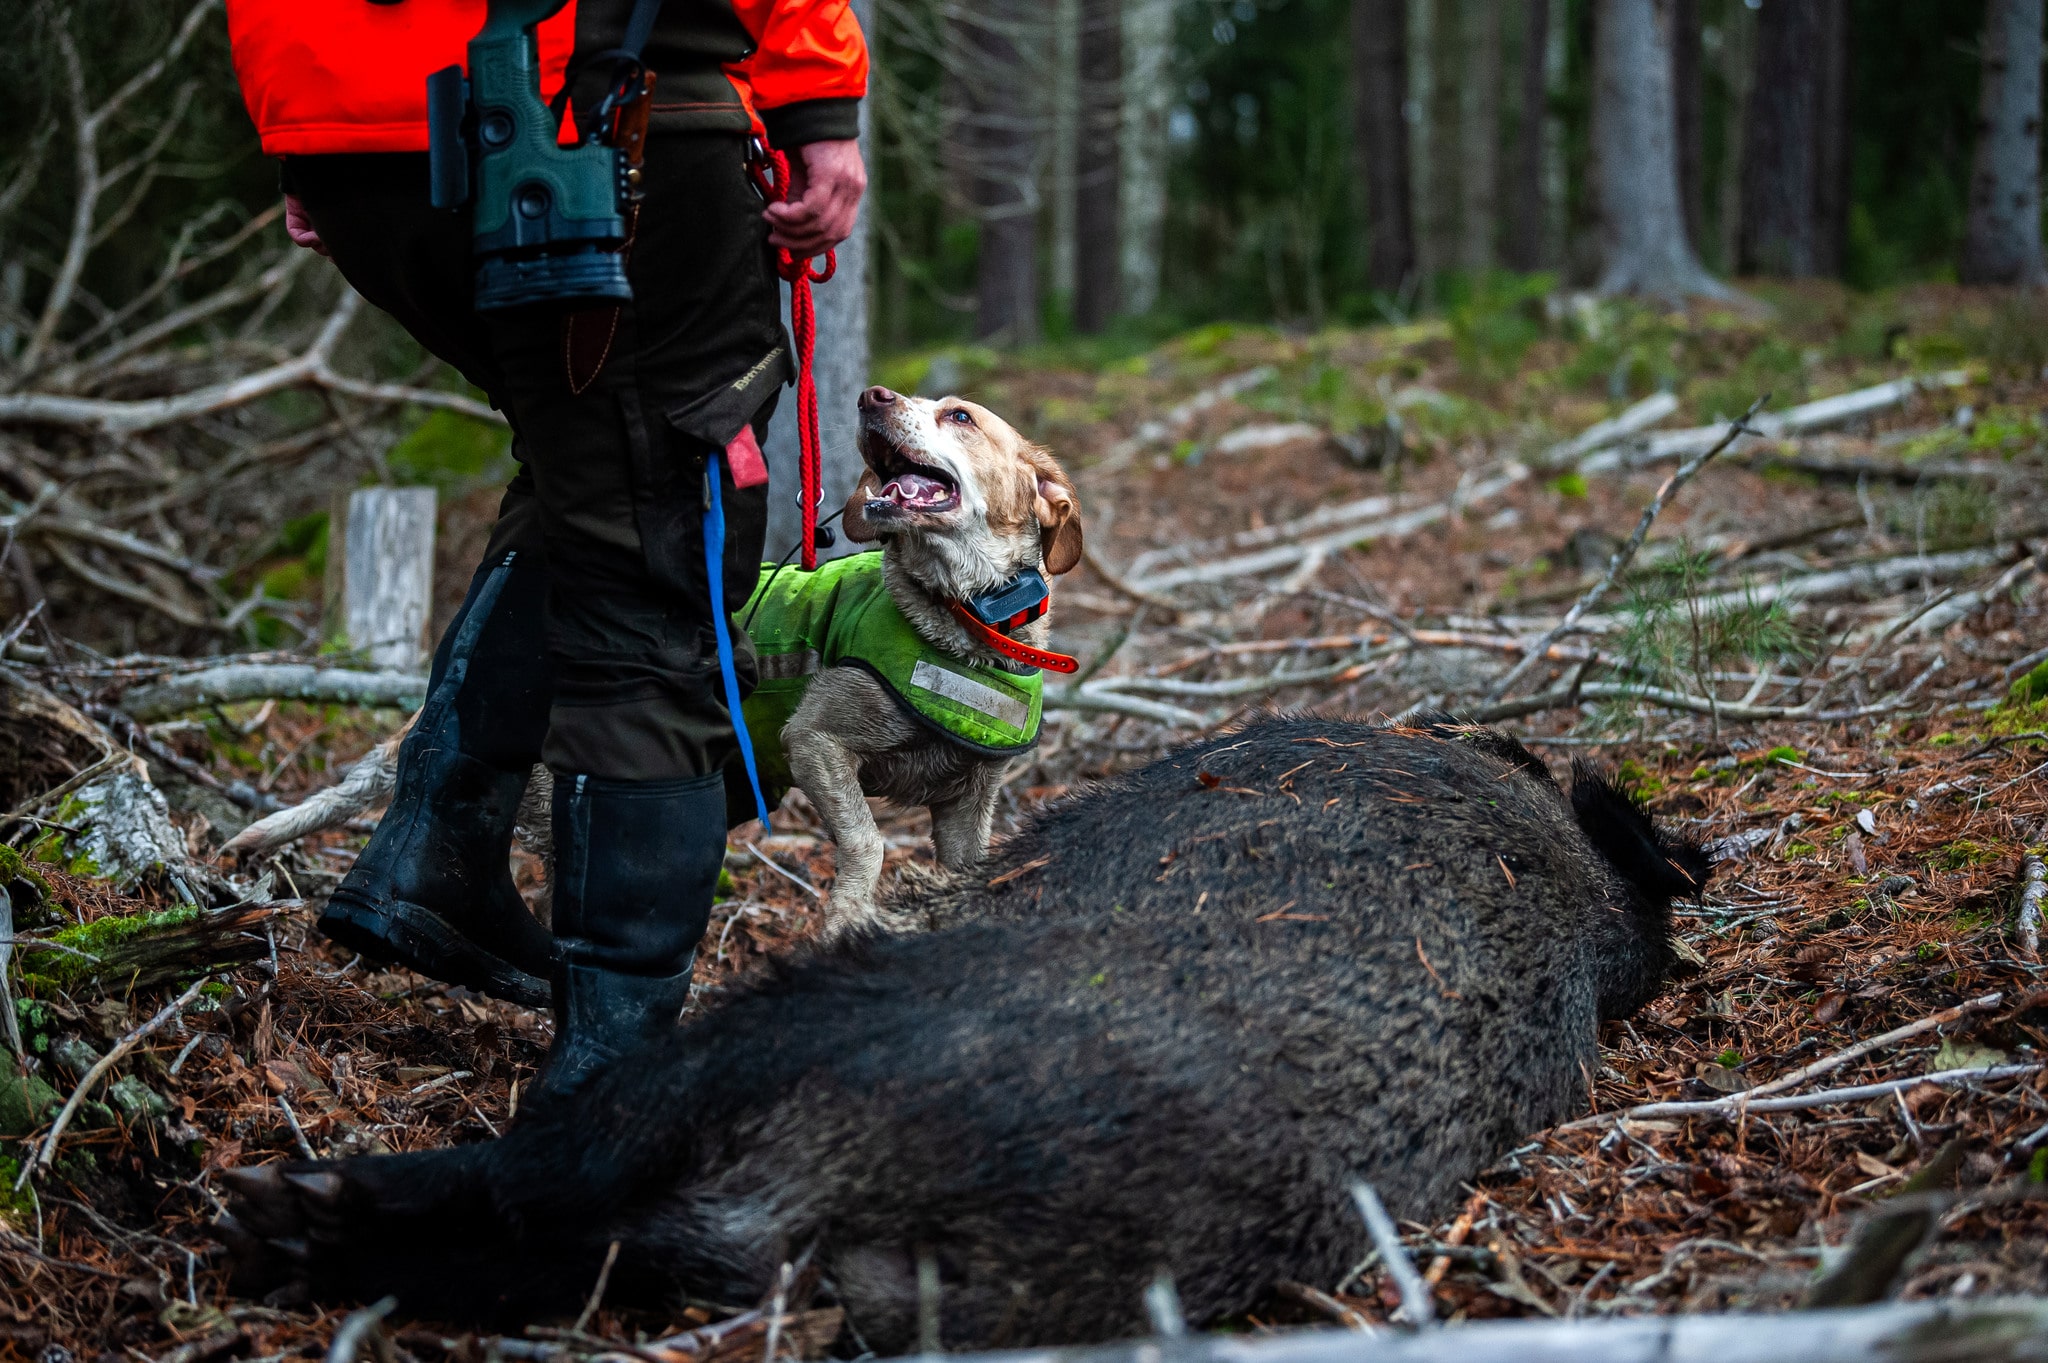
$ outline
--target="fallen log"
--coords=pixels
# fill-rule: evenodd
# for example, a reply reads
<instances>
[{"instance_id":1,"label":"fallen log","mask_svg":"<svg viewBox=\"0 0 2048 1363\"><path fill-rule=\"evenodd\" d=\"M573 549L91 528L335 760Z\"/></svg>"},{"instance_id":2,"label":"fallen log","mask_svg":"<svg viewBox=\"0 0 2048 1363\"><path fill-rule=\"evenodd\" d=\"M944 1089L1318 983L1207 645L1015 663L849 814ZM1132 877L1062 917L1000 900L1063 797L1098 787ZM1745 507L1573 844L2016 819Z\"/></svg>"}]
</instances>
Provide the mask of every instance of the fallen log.
<instances>
[{"instance_id":1,"label":"fallen log","mask_svg":"<svg viewBox=\"0 0 2048 1363\"><path fill-rule=\"evenodd\" d=\"M271 947L262 930L298 900L251 903L211 912L188 906L157 913L101 918L38 937L18 939L16 945L45 944L55 949L29 951L16 967L24 991L33 995L54 991L73 996L153 988L267 956Z\"/></svg>"},{"instance_id":2,"label":"fallen log","mask_svg":"<svg viewBox=\"0 0 2048 1363\"><path fill-rule=\"evenodd\" d=\"M1649 429L1677 411L1679 402L1674 393L1661 392L1637 402L1613 418L1597 423L1577 436L1552 446L1541 458L1542 467L1551 469L1564 467L1598 450Z\"/></svg>"},{"instance_id":3,"label":"fallen log","mask_svg":"<svg viewBox=\"0 0 2048 1363\"><path fill-rule=\"evenodd\" d=\"M1656 1363L1710 1359L1717 1363L1862 1363L1879 1358L1898 1363L1974 1363L2038 1357L2048 1348L2048 1299L2018 1297L1902 1303L1856 1308L1771 1314L1700 1314L1601 1320L1526 1320L1471 1323L1400 1334L1330 1329L1301 1330L1256 1337L1226 1334L1140 1340L1109 1346L954 1355L987 1363Z\"/></svg>"},{"instance_id":4,"label":"fallen log","mask_svg":"<svg viewBox=\"0 0 2048 1363\"><path fill-rule=\"evenodd\" d=\"M1757 435L1736 449L1736 456L1762 441L1783 439L1869 417L1899 405L1921 391L1966 386L1972 379L1967 370L1953 370L1931 375L1905 378L1804 404L1778 413L1761 413L1751 421ZM1620 443L1580 460L1580 473L1596 473L1690 457L1710 448L1725 430L1725 424L1718 424L1659 433L1636 445Z\"/></svg>"},{"instance_id":5,"label":"fallen log","mask_svg":"<svg viewBox=\"0 0 2048 1363\"><path fill-rule=\"evenodd\" d=\"M1448 518L1452 513L1492 498L1529 477L1528 467L1510 462L1502 473L1476 484L1460 496L1381 519L1359 523L1332 532L1257 552L1166 571L1131 581L1130 586L1142 592L1156 592L1173 587L1262 574L1298 563L1314 555L1324 555L1372 540L1407 534Z\"/></svg>"},{"instance_id":6,"label":"fallen log","mask_svg":"<svg viewBox=\"0 0 2048 1363\"><path fill-rule=\"evenodd\" d=\"M412 710L424 702L427 677L405 672L368 672L309 664L234 664L177 675L129 690L121 699L121 711L146 724L208 706L273 699Z\"/></svg>"}]
</instances>

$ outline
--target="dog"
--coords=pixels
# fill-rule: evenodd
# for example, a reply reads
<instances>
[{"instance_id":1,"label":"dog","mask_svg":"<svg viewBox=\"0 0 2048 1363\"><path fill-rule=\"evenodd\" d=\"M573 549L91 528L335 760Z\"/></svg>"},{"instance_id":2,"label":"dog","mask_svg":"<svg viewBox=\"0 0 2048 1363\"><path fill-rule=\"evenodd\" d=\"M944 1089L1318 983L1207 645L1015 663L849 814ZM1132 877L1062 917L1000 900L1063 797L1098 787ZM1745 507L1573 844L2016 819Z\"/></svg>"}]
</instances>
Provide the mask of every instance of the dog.
<instances>
[{"instance_id":1,"label":"dog","mask_svg":"<svg viewBox=\"0 0 2048 1363\"><path fill-rule=\"evenodd\" d=\"M986 853L998 790L1010 760L1035 745L1043 705L1038 669L1012 655L1038 656L1071 669L1071 661L1046 650L1050 599L1041 582L1074 569L1083 555L1083 530L1075 488L1054 457L986 408L958 397L910 398L878 385L860 395L859 445L866 471L842 511L843 530L853 542L880 544L880 552L831 561L812 574L769 565L742 618L755 640L761 682L743 708L771 809L791 784L811 799L837 848L837 873L823 933L829 940L891 924L877 901L885 845L864 797L871 795L930 809L936 858L946 870L963 870ZM248 856L324 829L389 801L403 731L364 757L340 784L250 825L222 850ZM518 820L522 843L545 856L550 777L537 766ZM1033 596L1041 592L1034 618L978 624L972 602Z\"/></svg>"}]
</instances>

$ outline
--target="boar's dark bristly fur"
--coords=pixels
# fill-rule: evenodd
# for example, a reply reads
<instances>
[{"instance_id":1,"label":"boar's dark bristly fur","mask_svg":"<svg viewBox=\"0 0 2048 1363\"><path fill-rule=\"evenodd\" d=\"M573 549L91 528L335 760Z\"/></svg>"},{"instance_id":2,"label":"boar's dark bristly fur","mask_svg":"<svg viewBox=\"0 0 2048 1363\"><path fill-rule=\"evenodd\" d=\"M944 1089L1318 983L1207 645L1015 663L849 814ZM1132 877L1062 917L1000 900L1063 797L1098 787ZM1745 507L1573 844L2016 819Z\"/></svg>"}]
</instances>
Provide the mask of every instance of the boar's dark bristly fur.
<instances>
[{"instance_id":1,"label":"boar's dark bristly fur","mask_svg":"<svg viewBox=\"0 0 2048 1363\"><path fill-rule=\"evenodd\" d=\"M1099 1340L1143 1331L1142 1289L1164 1269L1195 1323L1249 1307L1278 1279L1334 1283L1367 1245L1347 1187L1368 1180L1398 1215L1429 1220L1456 1201L1458 1183L1583 1103L1600 1019L1624 1015L1657 992L1670 966L1669 901L1705 880L1697 849L1660 836L1626 795L1582 771L1570 796L1510 737L1433 718L1408 728L1281 718L1194 745L1044 811L972 876L935 883L898 906L924 928L800 960L661 1043L624 1058L567 1099L534 1101L500 1140L440 1152L283 1166L238 1174L235 1221L223 1225L250 1286L292 1285L329 1299L397 1294L411 1313L509 1319L575 1311L618 1240L607 1301L758 1300L784 1262L809 1254L866 1345L887 1354L915 1344L920 1258L937 1265L944 1344L958 1348Z\"/></svg>"}]
</instances>

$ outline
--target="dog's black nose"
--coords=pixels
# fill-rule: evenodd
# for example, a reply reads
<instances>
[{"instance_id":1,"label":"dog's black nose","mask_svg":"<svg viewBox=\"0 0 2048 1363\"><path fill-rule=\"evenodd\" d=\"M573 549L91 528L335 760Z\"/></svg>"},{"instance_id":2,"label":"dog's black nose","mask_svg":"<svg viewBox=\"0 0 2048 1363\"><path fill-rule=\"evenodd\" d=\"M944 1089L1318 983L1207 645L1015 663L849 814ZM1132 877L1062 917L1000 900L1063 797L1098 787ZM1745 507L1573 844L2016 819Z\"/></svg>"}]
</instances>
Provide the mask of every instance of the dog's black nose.
<instances>
[{"instance_id":1,"label":"dog's black nose","mask_svg":"<svg viewBox=\"0 0 2048 1363\"><path fill-rule=\"evenodd\" d=\"M865 410L873 406L885 406L899 401L898 394L886 387L877 385L869 388L862 393L858 401L860 409Z\"/></svg>"}]
</instances>

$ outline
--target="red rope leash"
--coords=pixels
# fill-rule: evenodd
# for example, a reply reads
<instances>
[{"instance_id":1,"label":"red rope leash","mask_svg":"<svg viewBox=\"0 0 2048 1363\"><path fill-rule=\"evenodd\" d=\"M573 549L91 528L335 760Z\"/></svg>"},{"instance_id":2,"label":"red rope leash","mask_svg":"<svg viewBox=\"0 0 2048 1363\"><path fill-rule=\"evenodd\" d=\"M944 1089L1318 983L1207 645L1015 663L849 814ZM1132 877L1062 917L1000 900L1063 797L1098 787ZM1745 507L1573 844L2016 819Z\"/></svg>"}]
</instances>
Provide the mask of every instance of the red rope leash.
<instances>
[{"instance_id":1,"label":"red rope leash","mask_svg":"<svg viewBox=\"0 0 2048 1363\"><path fill-rule=\"evenodd\" d=\"M953 613L970 634L987 647L1017 662L1060 673L1074 673L1080 665L1075 658L1049 650L1040 649L1011 638L981 621L963 603L951 602L950 606Z\"/></svg>"},{"instance_id":2,"label":"red rope leash","mask_svg":"<svg viewBox=\"0 0 2048 1363\"><path fill-rule=\"evenodd\" d=\"M836 271L836 254L827 250L822 270L813 270L811 258L798 259L787 249L777 248L777 271L791 286L791 324L798 365L797 412L800 453L801 519L800 565L806 572L817 568L816 534L822 481L818 405L813 365L816 325L812 285L830 280ZM769 202L785 202L791 182L787 154L769 148L765 165L756 168L756 181Z\"/></svg>"}]
</instances>

